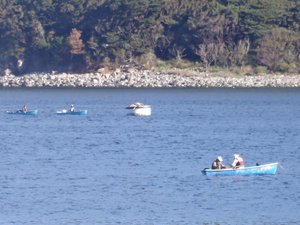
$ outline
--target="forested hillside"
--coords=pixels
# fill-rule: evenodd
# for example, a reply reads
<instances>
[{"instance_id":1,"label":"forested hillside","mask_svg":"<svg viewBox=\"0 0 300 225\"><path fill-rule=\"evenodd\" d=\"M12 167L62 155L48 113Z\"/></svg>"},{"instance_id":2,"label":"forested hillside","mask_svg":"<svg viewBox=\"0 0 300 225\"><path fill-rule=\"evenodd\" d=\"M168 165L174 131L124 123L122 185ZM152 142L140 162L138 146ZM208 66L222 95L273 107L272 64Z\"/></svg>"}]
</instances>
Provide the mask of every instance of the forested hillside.
<instances>
[{"instance_id":1,"label":"forested hillside","mask_svg":"<svg viewBox=\"0 0 300 225\"><path fill-rule=\"evenodd\" d=\"M153 58L163 60L184 60L195 62L207 69L211 66L230 68L248 65L252 67L264 67L270 71L291 72L299 72L300 64L300 0L294 0L62 0L0 0L0 66L1 70L8 68L16 72L45 71L55 70L72 71L83 71L95 70L104 65L129 63L149 60Z\"/></svg>"}]
</instances>

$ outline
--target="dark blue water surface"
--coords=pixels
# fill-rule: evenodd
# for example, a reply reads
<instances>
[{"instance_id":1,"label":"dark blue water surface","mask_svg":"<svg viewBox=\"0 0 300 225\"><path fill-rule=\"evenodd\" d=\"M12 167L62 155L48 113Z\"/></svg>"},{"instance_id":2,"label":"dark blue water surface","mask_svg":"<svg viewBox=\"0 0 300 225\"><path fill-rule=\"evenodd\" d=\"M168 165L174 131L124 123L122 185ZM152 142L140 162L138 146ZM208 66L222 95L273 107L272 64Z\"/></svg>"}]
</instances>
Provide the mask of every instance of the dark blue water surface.
<instances>
[{"instance_id":1,"label":"dark blue water surface","mask_svg":"<svg viewBox=\"0 0 300 225\"><path fill-rule=\"evenodd\" d=\"M87 89L1 89L0 94L0 125L1 129L0 156L0 224L26 224L30 225L53 224L124 224L128 225L225 224L300 224L300 89ZM234 153L241 153L247 164L279 162L280 166L277 175L222 177L207 177L201 174L202 168L211 166L211 162L217 155L222 155L226 164L232 163ZM152 105L152 116L148 117L129 116L125 107L136 100ZM56 110L68 107L72 102L77 109L88 109L88 116L60 116L55 114ZM4 111L19 109L25 103L30 109L39 109L39 116L8 115Z\"/></svg>"}]
</instances>

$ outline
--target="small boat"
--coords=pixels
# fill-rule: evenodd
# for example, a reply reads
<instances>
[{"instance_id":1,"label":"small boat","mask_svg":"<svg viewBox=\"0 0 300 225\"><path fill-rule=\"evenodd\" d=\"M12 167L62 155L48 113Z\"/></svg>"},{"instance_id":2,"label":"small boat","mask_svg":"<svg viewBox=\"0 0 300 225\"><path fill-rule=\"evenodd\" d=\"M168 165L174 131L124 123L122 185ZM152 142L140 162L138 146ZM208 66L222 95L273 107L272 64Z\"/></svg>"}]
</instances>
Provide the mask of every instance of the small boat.
<instances>
[{"instance_id":1,"label":"small boat","mask_svg":"<svg viewBox=\"0 0 300 225\"><path fill-rule=\"evenodd\" d=\"M134 103L126 107L126 109L131 109L133 110L133 114L137 116L150 116L151 114L151 107L150 105L146 105L142 103L141 103L138 102Z\"/></svg>"},{"instance_id":2,"label":"small boat","mask_svg":"<svg viewBox=\"0 0 300 225\"><path fill-rule=\"evenodd\" d=\"M216 169L212 169L206 168L203 170L202 171L203 174L208 176L221 175L265 175L270 174L268 175L275 174L276 174L278 165L278 162L274 163L271 163L267 164L259 165L248 167L239 168L233 169L235 168Z\"/></svg>"},{"instance_id":3,"label":"small boat","mask_svg":"<svg viewBox=\"0 0 300 225\"><path fill-rule=\"evenodd\" d=\"M69 111L65 109L61 110L60 110L55 113L58 115L87 115L87 110L71 111Z\"/></svg>"},{"instance_id":4,"label":"small boat","mask_svg":"<svg viewBox=\"0 0 300 225\"><path fill-rule=\"evenodd\" d=\"M33 110L27 111L25 112L21 110L16 110L18 111L7 111L8 114L19 115L34 115L34 116L38 114L38 110Z\"/></svg>"}]
</instances>

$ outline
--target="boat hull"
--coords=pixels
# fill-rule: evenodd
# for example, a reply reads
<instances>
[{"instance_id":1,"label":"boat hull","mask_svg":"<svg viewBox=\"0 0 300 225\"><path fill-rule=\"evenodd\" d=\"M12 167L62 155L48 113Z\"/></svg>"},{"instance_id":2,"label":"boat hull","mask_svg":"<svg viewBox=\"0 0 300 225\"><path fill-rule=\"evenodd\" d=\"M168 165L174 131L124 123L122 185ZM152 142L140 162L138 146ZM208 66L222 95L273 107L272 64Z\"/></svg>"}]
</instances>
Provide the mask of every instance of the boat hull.
<instances>
[{"instance_id":1,"label":"boat hull","mask_svg":"<svg viewBox=\"0 0 300 225\"><path fill-rule=\"evenodd\" d=\"M56 114L59 115L87 115L87 110L76 111L72 112L65 110L60 110L62 111L57 111Z\"/></svg>"},{"instance_id":2,"label":"boat hull","mask_svg":"<svg viewBox=\"0 0 300 225\"><path fill-rule=\"evenodd\" d=\"M255 166L249 167L240 168L234 169L230 168L226 169L209 169L207 168L203 170L202 171L203 174L208 176L221 175L246 175L269 175L276 174L278 165L277 161L276 163L272 163Z\"/></svg>"},{"instance_id":3,"label":"boat hull","mask_svg":"<svg viewBox=\"0 0 300 225\"><path fill-rule=\"evenodd\" d=\"M141 107L135 108L133 110L134 115L139 116L150 116L152 112L150 111L152 111L150 106L145 106Z\"/></svg>"},{"instance_id":4,"label":"boat hull","mask_svg":"<svg viewBox=\"0 0 300 225\"><path fill-rule=\"evenodd\" d=\"M25 112L18 110L20 111L16 111L12 112L10 111L6 112L9 114L16 115L37 115L38 114L38 110L33 110Z\"/></svg>"}]
</instances>

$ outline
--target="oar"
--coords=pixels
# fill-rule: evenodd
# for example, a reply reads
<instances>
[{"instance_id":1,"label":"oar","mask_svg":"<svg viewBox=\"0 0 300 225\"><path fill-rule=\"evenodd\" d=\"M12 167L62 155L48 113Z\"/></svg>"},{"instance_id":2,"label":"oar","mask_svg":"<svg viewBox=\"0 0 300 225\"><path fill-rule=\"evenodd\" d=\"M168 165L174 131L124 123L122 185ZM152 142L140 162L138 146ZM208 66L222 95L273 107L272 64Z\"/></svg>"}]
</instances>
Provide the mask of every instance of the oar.
<instances>
[{"instance_id":1,"label":"oar","mask_svg":"<svg viewBox=\"0 0 300 225\"><path fill-rule=\"evenodd\" d=\"M286 173L287 172L287 168L286 170L282 165L278 163L278 164L282 170L283 169Z\"/></svg>"}]
</instances>

